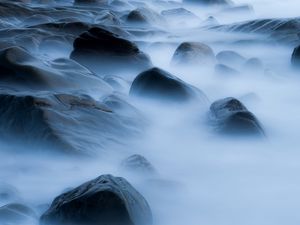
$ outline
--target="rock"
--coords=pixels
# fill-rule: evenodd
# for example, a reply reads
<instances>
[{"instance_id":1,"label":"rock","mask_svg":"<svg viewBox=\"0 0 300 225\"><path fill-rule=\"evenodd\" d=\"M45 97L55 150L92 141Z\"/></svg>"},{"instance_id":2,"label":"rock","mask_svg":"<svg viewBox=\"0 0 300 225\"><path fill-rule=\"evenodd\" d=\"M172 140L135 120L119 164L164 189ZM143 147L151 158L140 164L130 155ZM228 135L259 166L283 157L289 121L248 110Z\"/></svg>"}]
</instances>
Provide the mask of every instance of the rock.
<instances>
[{"instance_id":1,"label":"rock","mask_svg":"<svg viewBox=\"0 0 300 225\"><path fill-rule=\"evenodd\" d=\"M19 87L27 90L28 88L38 90L56 90L77 89L86 87L90 88L94 87L95 88L101 87L102 91L109 91L109 87L104 82L89 71L72 60L66 59L57 59L53 61L44 61L30 54L29 52L22 48L16 47L10 47L0 51L0 69L2 73L0 77L0 82L13 88Z\"/></svg>"},{"instance_id":2,"label":"rock","mask_svg":"<svg viewBox=\"0 0 300 225\"><path fill-rule=\"evenodd\" d=\"M264 34L263 40L270 45L270 39L280 43L288 44L294 46L300 44L300 31L299 33L300 25L300 18L285 18L283 19L259 19L242 22L239 22L230 24L214 26L209 29L225 32L235 32Z\"/></svg>"},{"instance_id":3,"label":"rock","mask_svg":"<svg viewBox=\"0 0 300 225\"><path fill-rule=\"evenodd\" d=\"M298 47L294 48L294 50L292 54L291 62L293 67L299 69L300 69L300 44Z\"/></svg>"},{"instance_id":4,"label":"rock","mask_svg":"<svg viewBox=\"0 0 300 225\"><path fill-rule=\"evenodd\" d=\"M1 225L16 225L31 224L35 224L37 220L37 216L35 212L30 208L27 206L21 204L13 203L15 204L10 204L0 207L0 221Z\"/></svg>"},{"instance_id":5,"label":"rock","mask_svg":"<svg viewBox=\"0 0 300 225\"><path fill-rule=\"evenodd\" d=\"M215 101L210 107L210 120L216 130L222 134L228 135L247 136L264 137L265 135L263 129L258 120L240 101L234 98L227 98Z\"/></svg>"},{"instance_id":6,"label":"rock","mask_svg":"<svg viewBox=\"0 0 300 225\"><path fill-rule=\"evenodd\" d=\"M130 96L142 97L146 98L155 99L158 101L179 102L186 102L190 100L200 99L201 103L206 103L207 99L204 93L196 88L188 84L167 72L162 70L158 68L152 68L141 73L136 77L131 86L130 91Z\"/></svg>"},{"instance_id":7,"label":"rock","mask_svg":"<svg viewBox=\"0 0 300 225\"><path fill-rule=\"evenodd\" d=\"M50 208L40 217L40 225L48 225L52 224L61 225L69 224L76 225L103 225L107 224L116 225L138 225L143 224L148 225L152 224L152 214L149 205L142 195L135 190L124 178L119 177L115 177L111 175L103 175L95 179L85 183L74 189L55 198Z\"/></svg>"},{"instance_id":8,"label":"rock","mask_svg":"<svg viewBox=\"0 0 300 225\"><path fill-rule=\"evenodd\" d=\"M216 6L231 5L233 4L231 0L183 0L184 3L196 4L206 6Z\"/></svg>"},{"instance_id":9,"label":"rock","mask_svg":"<svg viewBox=\"0 0 300 225\"><path fill-rule=\"evenodd\" d=\"M165 17L169 24L172 24L177 25L182 22L191 22L195 23L200 21L199 17L198 17L193 13L184 8L171 8L173 9L169 9L161 11L161 15Z\"/></svg>"},{"instance_id":10,"label":"rock","mask_svg":"<svg viewBox=\"0 0 300 225\"><path fill-rule=\"evenodd\" d=\"M220 75L231 76L236 76L240 74L238 71L230 67L223 64L217 64L215 67L215 72Z\"/></svg>"},{"instance_id":11,"label":"rock","mask_svg":"<svg viewBox=\"0 0 300 225\"><path fill-rule=\"evenodd\" d=\"M144 7L140 7L136 9L131 11L128 15L126 19L127 22L142 25L146 25L161 26L165 24L166 22L162 16L149 8Z\"/></svg>"},{"instance_id":12,"label":"rock","mask_svg":"<svg viewBox=\"0 0 300 225\"><path fill-rule=\"evenodd\" d=\"M75 0L74 3L74 5L83 5L87 6L94 5L106 5L108 3L107 0Z\"/></svg>"},{"instance_id":13,"label":"rock","mask_svg":"<svg viewBox=\"0 0 300 225\"><path fill-rule=\"evenodd\" d=\"M127 71L140 71L148 68L151 66L151 62L147 55L140 51L137 46L133 43L129 41L124 39L117 35L106 30L99 28L91 28L89 31L85 32L78 37L74 42L74 49L70 57L85 66L94 71L104 75L107 73L109 74Z\"/></svg>"},{"instance_id":14,"label":"rock","mask_svg":"<svg viewBox=\"0 0 300 225\"><path fill-rule=\"evenodd\" d=\"M264 67L262 61L260 59L253 57L255 58L251 58L247 60L243 66L244 69L252 72L254 71L255 72L262 72L264 71Z\"/></svg>"},{"instance_id":15,"label":"rock","mask_svg":"<svg viewBox=\"0 0 300 225\"><path fill-rule=\"evenodd\" d=\"M12 142L20 146L21 151L25 151L37 153L56 153L70 155L98 155L105 149L107 144L124 144L124 140L128 141L128 138L139 134L143 128L142 119L141 115L137 113L137 109L114 97L115 104L126 105L126 110L122 109L112 109L104 102L98 101L85 94L80 94L78 90L76 94L64 93L59 93L37 92L34 94L9 92L0 93L0 133L2 141L10 143Z\"/></svg>"},{"instance_id":16,"label":"rock","mask_svg":"<svg viewBox=\"0 0 300 225\"><path fill-rule=\"evenodd\" d=\"M196 42L185 42L181 44L180 44L178 48L176 50L172 58L172 64L174 65L187 66L197 66L201 67L203 66L212 65L215 61L215 56L213 50L208 46L202 43Z\"/></svg>"},{"instance_id":17,"label":"rock","mask_svg":"<svg viewBox=\"0 0 300 225\"><path fill-rule=\"evenodd\" d=\"M19 193L17 189L13 186L3 182L0 182L0 204L14 202L20 200Z\"/></svg>"},{"instance_id":18,"label":"rock","mask_svg":"<svg viewBox=\"0 0 300 225\"><path fill-rule=\"evenodd\" d=\"M121 162L121 167L126 170L130 172L138 174L138 175L143 174L153 175L157 172L156 171L151 163L144 157L140 155L136 154L134 155L132 155L125 159Z\"/></svg>"},{"instance_id":19,"label":"rock","mask_svg":"<svg viewBox=\"0 0 300 225\"><path fill-rule=\"evenodd\" d=\"M227 51L222 51L217 54L216 57L219 63L224 64L231 67L240 67L244 62L245 64L246 59L242 56L234 51L226 50Z\"/></svg>"}]
</instances>

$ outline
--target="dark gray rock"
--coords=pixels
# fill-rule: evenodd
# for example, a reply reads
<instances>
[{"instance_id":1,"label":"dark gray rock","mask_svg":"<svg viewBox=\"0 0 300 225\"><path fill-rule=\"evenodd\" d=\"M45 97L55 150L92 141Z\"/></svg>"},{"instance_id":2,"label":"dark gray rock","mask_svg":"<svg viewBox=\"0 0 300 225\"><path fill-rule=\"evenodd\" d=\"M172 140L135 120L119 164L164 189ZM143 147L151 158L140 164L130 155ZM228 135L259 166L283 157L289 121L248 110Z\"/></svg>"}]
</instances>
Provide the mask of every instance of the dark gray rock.
<instances>
[{"instance_id":1,"label":"dark gray rock","mask_svg":"<svg viewBox=\"0 0 300 225\"><path fill-rule=\"evenodd\" d=\"M270 43L270 40L274 40L277 42L287 44L294 46L300 44L300 18L296 18L278 19L259 19L229 24L216 26L211 27L210 29L215 30L229 32L240 32L245 33L264 34L264 42Z\"/></svg>"},{"instance_id":2,"label":"dark gray rock","mask_svg":"<svg viewBox=\"0 0 300 225\"><path fill-rule=\"evenodd\" d=\"M88 31L80 35L74 42L74 49L70 57L83 65L96 72L104 75L108 74L121 72L128 71L140 71L148 68L151 66L151 62L147 55L140 51L137 46L133 43L129 41L124 39L117 35L106 30L99 28L93 28Z\"/></svg>"},{"instance_id":3,"label":"dark gray rock","mask_svg":"<svg viewBox=\"0 0 300 225\"><path fill-rule=\"evenodd\" d=\"M80 94L60 93L55 94L46 92L32 94L11 92L10 94L5 93L0 94L0 134L3 141L20 145L21 151L27 150L28 152L43 153L50 152L71 155L91 155L100 154L107 144L120 144L129 138L139 134L143 128L141 116L134 107L118 98L113 99L115 105L123 106L124 107L111 109L111 107L106 105L107 96L102 103L85 94Z\"/></svg>"},{"instance_id":4,"label":"dark gray rock","mask_svg":"<svg viewBox=\"0 0 300 225\"><path fill-rule=\"evenodd\" d=\"M179 45L174 54L172 58L172 64L174 65L187 66L192 66L190 65L202 67L203 66L212 65L215 61L215 56L213 50L207 45L202 43L196 42L184 42Z\"/></svg>"},{"instance_id":5,"label":"dark gray rock","mask_svg":"<svg viewBox=\"0 0 300 225\"><path fill-rule=\"evenodd\" d=\"M153 68L139 74L135 79L132 84L130 91L130 95L133 96L154 99L158 101L179 102L186 102L190 100L200 99L200 101L202 104L207 102L207 99L204 93L198 89L188 84L167 72L158 68Z\"/></svg>"},{"instance_id":6,"label":"dark gray rock","mask_svg":"<svg viewBox=\"0 0 300 225\"><path fill-rule=\"evenodd\" d=\"M258 120L240 101L234 98L226 98L219 100L215 101L210 107L210 112L209 114L210 120L217 132L227 135L246 136L264 137L265 135L263 129Z\"/></svg>"},{"instance_id":7,"label":"dark gray rock","mask_svg":"<svg viewBox=\"0 0 300 225\"><path fill-rule=\"evenodd\" d=\"M89 71L72 60L62 58L51 61L44 61L30 54L29 52L22 48L16 47L10 47L0 50L0 69L1 71L0 82L13 88L19 87L27 90L28 88L38 90L59 90L87 88L94 88L101 87L103 91L110 89L104 82Z\"/></svg>"},{"instance_id":8,"label":"dark gray rock","mask_svg":"<svg viewBox=\"0 0 300 225\"><path fill-rule=\"evenodd\" d=\"M147 202L140 193L137 192L124 178L111 176L112 175L104 175L83 184L73 190L56 197L49 209L40 217L40 225L48 225L52 224L61 225L69 224L76 225L104 225L108 224L113 225L139 225L143 224L148 225L152 225L152 214L149 206Z\"/></svg>"},{"instance_id":9,"label":"dark gray rock","mask_svg":"<svg viewBox=\"0 0 300 225\"><path fill-rule=\"evenodd\" d=\"M292 54L291 62L293 67L297 69L300 69L300 44L298 47L294 48L294 50Z\"/></svg>"}]
</instances>

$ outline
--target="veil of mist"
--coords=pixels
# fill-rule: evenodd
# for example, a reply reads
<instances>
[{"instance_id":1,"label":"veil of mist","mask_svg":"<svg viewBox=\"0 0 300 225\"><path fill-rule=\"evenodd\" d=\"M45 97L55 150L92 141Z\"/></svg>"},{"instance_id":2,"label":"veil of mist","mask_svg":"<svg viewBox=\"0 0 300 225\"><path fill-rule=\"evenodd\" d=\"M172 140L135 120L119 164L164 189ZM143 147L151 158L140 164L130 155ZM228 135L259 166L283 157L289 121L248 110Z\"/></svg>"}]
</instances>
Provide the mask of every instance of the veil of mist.
<instances>
[{"instance_id":1,"label":"veil of mist","mask_svg":"<svg viewBox=\"0 0 300 225\"><path fill-rule=\"evenodd\" d=\"M300 133L300 0L35 0L0 0L0 225L300 225Z\"/></svg>"}]
</instances>

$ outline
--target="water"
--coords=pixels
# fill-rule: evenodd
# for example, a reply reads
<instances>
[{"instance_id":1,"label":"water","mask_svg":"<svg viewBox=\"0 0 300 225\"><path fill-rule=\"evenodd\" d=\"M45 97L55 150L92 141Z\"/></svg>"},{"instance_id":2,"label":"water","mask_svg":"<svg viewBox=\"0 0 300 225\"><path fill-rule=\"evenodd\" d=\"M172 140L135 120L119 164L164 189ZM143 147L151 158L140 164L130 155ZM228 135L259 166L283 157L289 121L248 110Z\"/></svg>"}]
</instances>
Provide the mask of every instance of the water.
<instances>
[{"instance_id":1,"label":"water","mask_svg":"<svg viewBox=\"0 0 300 225\"><path fill-rule=\"evenodd\" d=\"M164 69L204 91L211 102L221 98L232 96L242 99L249 110L254 113L264 126L267 136L266 141L229 139L216 136L205 122L207 109L196 104L167 107L148 102L128 98L130 102L143 113L149 122L149 126L138 140L133 140L124 147L110 147L106 155L92 159L71 159L55 157L44 157L25 154L2 153L0 159L0 180L15 186L20 192L21 200L41 214L52 200L67 188L75 187L88 180L107 173L126 177L147 199L153 211L155 224L178 225L184 224L197 225L201 224L212 225L298 225L300 221L298 210L300 199L299 183L300 156L298 147L300 143L298 131L300 122L300 87L300 81L296 74L290 67L291 46L254 44L250 46L231 44L233 40L241 40L249 35L215 33L194 28L184 29L175 26L166 28L172 35L149 38L137 38L137 41L148 41L147 45L140 43L140 48L150 55L154 65ZM264 63L264 71L241 71L241 76L227 79L216 76L212 67L194 68L175 68L169 64L176 47L183 41L200 41L209 45L217 53L223 50L235 50L246 58L257 57ZM236 1L236 2L253 4L255 12L254 18L293 17L298 15L297 8L298 4L296 0L282 1L273 0L257 1ZM155 167L159 173L159 181L152 183L146 179L128 174L120 169L120 161L129 155L137 153L145 156ZM204 13L194 9L193 11L202 19L211 12ZM157 42L168 43L163 47L148 44ZM13 152L14 146L4 146L0 147ZM166 185L160 185L163 180Z\"/></svg>"}]
</instances>

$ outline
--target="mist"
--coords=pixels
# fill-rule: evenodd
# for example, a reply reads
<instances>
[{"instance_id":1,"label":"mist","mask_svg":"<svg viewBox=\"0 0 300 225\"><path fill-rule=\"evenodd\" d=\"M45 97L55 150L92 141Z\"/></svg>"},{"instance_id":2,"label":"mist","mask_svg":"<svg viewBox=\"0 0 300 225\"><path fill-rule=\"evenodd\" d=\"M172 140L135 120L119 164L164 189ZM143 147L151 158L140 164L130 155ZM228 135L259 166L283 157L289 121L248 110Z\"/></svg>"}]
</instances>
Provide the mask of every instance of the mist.
<instances>
[{"instance_id":1,"label":"mist","mask_svg":"<svg viewBox=\"0 0 300 225\"><path fill-rule=\"evenodd\" d=\"M298 210L300 177L299 151L300 141L298 132L300 121L300 84L299 71L290 66L293 49L300 44L300 24L298 19L290 29L279 31L265 23L261 27L242 26L244 22L260 19L293 19L299 16L299 3L295 0L235 0L232 7L248 4L250 9L234 12L220 6L206 6L179 2L153 1L121 1L125 5L73 5L73 1L45 3L32 1L11 3L7 0L0 4L0 10L7 13L0 16L0 71L3 76L0 80L1 107L0 111L0 224L7 225L39 225L41 216L48 210L54 198L106 173L125 178L147 201L153 214L153 225L221 225L298 225L300 221ZM216 132L210 120L212 102L232 96L239 101L257 118L265 134L264 138L230 135ZM153 67L158 68L176 77L175 81L191 92L195 90L197 97L183 102L168 99L164 102L164 96L133 94L133 84L140 74ZM204 43L212 52L214 58L210 61L203 55L204 61L176 64L174 57L180 43ZM34 217L21 221L17 218L8 223L1 209L11 203L25 204L34 212ZM122 167L125 158L135 154L141 155L149 161L155 171L150 174ZM113 47L95 41L96 34L87 34L93 26L113 33ZM140 6L147 9L142 22L130 21L127 14ZM233 51L240 55L241 63L234 62L230 57L223 59L218 54L223 51ZM182 8L190 12L168 14L161 11ZM127 41L120 42L130 49L128 54L117 41L118 37ZM13 14L16 9L20 10L20 16ZM206 20L213 17L217 23ZM23 96L34 96L28 100ZM107 41L106 36L101 41Z\"/></svg>"}]
</instances>

